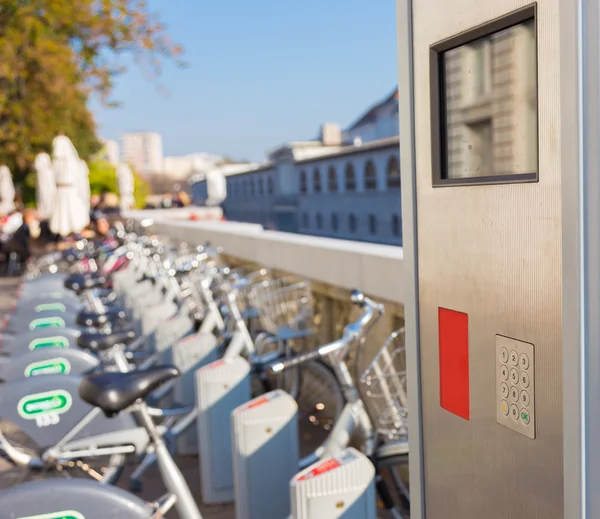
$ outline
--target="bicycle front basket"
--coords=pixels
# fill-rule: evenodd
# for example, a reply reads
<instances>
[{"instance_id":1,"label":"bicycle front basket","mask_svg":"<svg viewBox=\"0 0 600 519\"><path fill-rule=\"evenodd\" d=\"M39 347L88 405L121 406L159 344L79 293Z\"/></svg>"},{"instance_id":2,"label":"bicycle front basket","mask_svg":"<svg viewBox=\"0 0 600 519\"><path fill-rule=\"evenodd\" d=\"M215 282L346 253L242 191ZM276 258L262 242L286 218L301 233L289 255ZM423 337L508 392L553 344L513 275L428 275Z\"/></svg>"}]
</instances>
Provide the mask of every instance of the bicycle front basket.
<instances>
[{"instance_id":1,"label":"bicycle front basket","mask_svg":"<svg viewBox=\"0 0 600 519\"><path fill-rule=\"evenodd\" d=\"M403 328L391 334L359 379L362 394L368 399L366 403L374 422L377 432L387 441L399 440L408 437L408 415L406 391L406 376L404 338L404 330Z\"/></svg>"}]
</instances>

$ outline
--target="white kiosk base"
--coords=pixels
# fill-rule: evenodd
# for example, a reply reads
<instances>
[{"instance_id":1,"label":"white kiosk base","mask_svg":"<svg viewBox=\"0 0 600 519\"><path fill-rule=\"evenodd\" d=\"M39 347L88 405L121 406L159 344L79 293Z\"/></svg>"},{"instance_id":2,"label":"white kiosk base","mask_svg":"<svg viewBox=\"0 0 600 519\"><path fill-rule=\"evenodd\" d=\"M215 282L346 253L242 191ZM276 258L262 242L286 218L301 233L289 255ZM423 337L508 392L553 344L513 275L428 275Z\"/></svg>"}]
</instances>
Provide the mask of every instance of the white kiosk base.
<instances>
[{"instance_id":1,"label":"white kiosk base","mask_svg":"<svg viewBox=\"0 0 600 519\"><path fill-rule=\"evenodd\" d=\"M234 500L233 468L231 437L231 414L233 410L249 400L251 395L250 382L250 365L241 356L216 361L196 371L198 414L197 425L199 445L201 488L203 502L210 504L228 503Z\"/></svg>"},{"instance_id":2,"label":"white kiosk base","mask_svg":"<svg viewBox=\"0 0 600 519\"><path fill-rule=\"evenodd\" d=\"M196 382L195 377L196 371L214 361L218 360L217 339L213 334L193 334L185 337L174 344L171 350L173 364L179 369L181 375L177 380L173 393L174 400L179 404L186 406L191 405L196 405ZM198 453L198 436L196 427L190 427L177 438L177 453L186 455Z\"/></svg>"},{"instance_id":3,"label":"white kiosk base","mask_svg":"<svg viewBox=\"0 0 600 519\"><path fill-rule=\"evenodd\" d=\"M376 519L375 470L373 465L364 455L352 448L348 448L339 456L328 458L320 461L300 472L290 483L290 488L293 519Z\"/></svg>"},{"instance_id":4,"label":"white kiosk base","mask_svg":"<svg viewBox=\"0 0 600 519\"><path fill-rule=\"evenodd\" d=\"M275 390L257 398L235 409L231 416L232 426L233 458L236 510L236 519L287 519L291 509L290 503L289 481L297 473L299 459L298 446L297 405L294 399L282 390Z\"/></svg>"}]
</instances>

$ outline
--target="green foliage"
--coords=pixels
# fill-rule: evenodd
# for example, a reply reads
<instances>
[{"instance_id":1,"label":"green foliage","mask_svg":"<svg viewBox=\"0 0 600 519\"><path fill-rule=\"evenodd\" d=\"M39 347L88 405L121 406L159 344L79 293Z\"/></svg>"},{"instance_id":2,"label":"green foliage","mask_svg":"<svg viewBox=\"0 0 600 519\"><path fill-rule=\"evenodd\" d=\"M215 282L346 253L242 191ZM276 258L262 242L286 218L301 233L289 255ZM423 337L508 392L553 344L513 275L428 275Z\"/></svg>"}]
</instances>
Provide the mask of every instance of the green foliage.
<instances>
[{"instance_id":1,"label":"green foliage","mask_svg":"<svg viewBox=\"0 0 600 519\"><path fill-rule=\"evenodd\" d=\"M138 173L132 168L134 179L134 192L135 204L137 208L144 208L148 197L151 193L151 189L149 183Z\"/></svg>"},{"instance_id":2,"label":"green foliage","mask_svg":"<svg viewBox=\"0 0 600 519\"><path fill-rule=\"evenodd\" d=\"M90 190L92 194L100 194L104 192L118 193L118 182L116 168L106 160L96 158L89 163L89 170ZM134 195L136 207L143 208L150 192L148 184L132 167L132 171L134 178Z\"/></svg>"},{"instance_id":3,"label":"green foliage","mask_svg":"<svg viewBox=\"0 0 600 519\"><path fill-rule=\"evenodd\" d=\"M93 194L99 194L106 192L118 193L118 185L116 172L116 168L107 161L98 159L89 162L89 170L90 192Z\"/></svg>"},{"instance_id":4,"label":"green foliage","mask_svg":"<svg viewBox=\"0 0 600 519\"><path fill-rule=\"evenodd\" d=\"M12 171L16 184L21 184L24 202L33 200L35 177L30 173L34 158L39 151L50 151L52 139L61 130L72 140L81 157L87 161L100 149L94 120L87 106L89 95L95 91L107 103L116 76L125 70L113 65L111 58L121 53L130 53L155 76L161 72L161 58L175 58L177 62L183 50L171 42L165 33L164 26L151 15L145 0L0 0L0 163L6 164Z\"/></svg>"}]
</instances>

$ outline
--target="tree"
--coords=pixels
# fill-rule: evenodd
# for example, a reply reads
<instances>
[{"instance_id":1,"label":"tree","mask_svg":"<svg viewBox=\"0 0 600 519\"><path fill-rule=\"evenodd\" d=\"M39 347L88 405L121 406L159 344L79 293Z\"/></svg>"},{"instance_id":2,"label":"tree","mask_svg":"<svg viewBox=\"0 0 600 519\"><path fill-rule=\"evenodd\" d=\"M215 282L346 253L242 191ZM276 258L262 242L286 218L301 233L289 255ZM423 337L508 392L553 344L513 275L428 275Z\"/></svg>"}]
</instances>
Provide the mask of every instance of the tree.
<instances>
[{"instance_id":1,"label":"tree","mask_svg":"<svg viewBox=\"0 0 600 519\"><path fill-rule=\"evenodd\" d=\"M87 107L88 98L93 93L98 93L106 104L113 104L109 100L115 76L126 71L110 60L121 53L132 53L138 62L155 77L160 73L162 59L172 57L180 64L181 48L173 44L165 33L164 26L151 14L144 0L0 0L0 160L10 167L17 183L24 181L26 189L31 183L31 178L26 178L34 158L39 151L49 151L53 138L60 129L72 139L82 158L89 159L99 148L94 120Z\"/></svg>"},{"instance_id":2,"label":"tree","mask_svg":"<svg viewBox=\"0 0 600 519\"><path fill-rule=\"evenodd\" d=\"M100 194L104 192L119 193L116 168L106 160L99 158L94 158L89 165L90 172L89 176L90 184L90 190L92 194ZM134 195L136 207L143 208L149 193L149 187L147 183L133 168L131 168L134 179Z\"/></svg>"}]
</instances>

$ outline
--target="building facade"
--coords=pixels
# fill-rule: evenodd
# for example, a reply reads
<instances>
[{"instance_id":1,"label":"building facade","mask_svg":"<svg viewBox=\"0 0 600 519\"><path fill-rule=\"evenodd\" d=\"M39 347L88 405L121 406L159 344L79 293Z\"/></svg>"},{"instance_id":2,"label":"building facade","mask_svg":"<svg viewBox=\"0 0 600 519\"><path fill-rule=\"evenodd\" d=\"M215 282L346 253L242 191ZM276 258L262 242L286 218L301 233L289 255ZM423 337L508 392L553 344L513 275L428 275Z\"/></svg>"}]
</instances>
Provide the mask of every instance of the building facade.
<instances>
[{"instance_id":1,"label":"building facade","mask_svg":"<svg viewBox=\"0 0 600 519\"><path fill-rule=\"evenodd\" d=\"M320 140L292 142L271 151L263 164L242 168L238 171L226 172L227 197L222 205L225 217L230 220L257 223L268 229L344 239L398 245L402 244L401 210L397 95L393 94L376 105L338 137L333 125L324 125ZM191 180L193 201L201 204L206 195L206 181L200 177Z\"/></svg>"},{"instance_id":2,"label":"building facade","mask_svg":"<svg viewBox=\"0 0 600 519\"><path fill-rule=\"evenodd\" d=\"M141 174L148 175L162 173L163 167L163 151L162 138L160 134L151 132L124 133L121 138L121 159L130 164Z\"/></svg>"}]
</instances>

